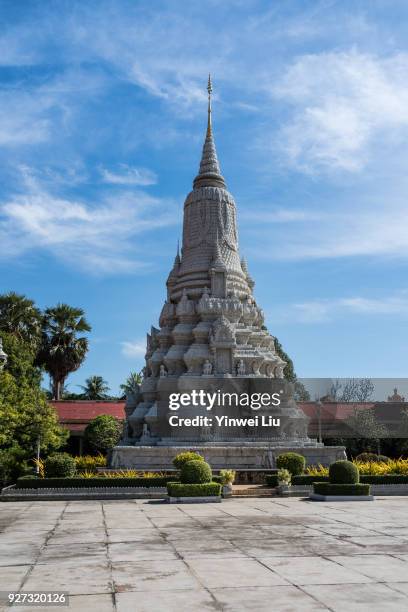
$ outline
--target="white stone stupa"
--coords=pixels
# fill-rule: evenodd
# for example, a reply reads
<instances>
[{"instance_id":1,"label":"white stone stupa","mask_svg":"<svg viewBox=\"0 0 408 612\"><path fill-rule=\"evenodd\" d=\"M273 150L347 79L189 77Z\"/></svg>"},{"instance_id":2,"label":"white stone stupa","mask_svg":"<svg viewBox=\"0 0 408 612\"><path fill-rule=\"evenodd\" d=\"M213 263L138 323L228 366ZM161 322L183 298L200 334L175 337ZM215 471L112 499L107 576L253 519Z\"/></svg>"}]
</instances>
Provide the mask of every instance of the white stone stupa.
<instances>
[{"instance_id":1,"label":"white stone stupa","mask_svg":"<svg viewBox=\"0 0 408 612\"><path fill-rule=\"evenodd\" d=\"M291 385L284 385L284 369L286 364L276 352L273 338L264 325L264 316L253 295L254 282L249 273L246 262L239 254L236 205L221 173L212 130L211 103L211 78L208 82L208 122L199 170L184 204L182 249L177 254L167 280L167 295L159 320L160 329L153 327L147 337L146 365L140 392L127 400L127 420L122 441L114 450L111 463L113 467L168 468L179 447L198 448L214 467L255 468L272 467L274 462L274 448L280 451L302 447L312 461L325 463L344 454L339 447L331 451L307 437L307 418L294 402ZM205 428L171 431L167 422L168 412L160 399L172 393L194 388L212 388L222 379L251 379L246 381L270 380L276 386L278 378L284 388L282 405L277 412L283 421L280 431L263 437L246 431L239 435L218 429Z\"/></svg>"}]
</instances>

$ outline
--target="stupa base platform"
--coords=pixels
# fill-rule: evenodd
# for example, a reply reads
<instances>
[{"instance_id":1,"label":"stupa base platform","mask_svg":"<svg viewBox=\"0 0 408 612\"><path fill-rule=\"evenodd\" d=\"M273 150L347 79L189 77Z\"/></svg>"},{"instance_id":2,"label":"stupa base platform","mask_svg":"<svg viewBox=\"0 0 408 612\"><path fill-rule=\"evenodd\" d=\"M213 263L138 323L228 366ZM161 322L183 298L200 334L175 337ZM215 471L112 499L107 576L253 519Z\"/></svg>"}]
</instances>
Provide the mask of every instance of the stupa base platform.
<instances>
[{"instance_id":1,"label":"stupa base platform","mask_svg":"<svg viewBox=\"0 0 408 612\"><path fill-rule=\"evenodd\" d=\"M318 444L314 446L306 446L302 447L298 445L278 446L273 447L266 444L244 442L239 444L230 443L202 444L185 444L177 446L118 446L113 449L110 464L110 468L121 469L156 470L165 470L173 468L172 460L178 453L188 450L192 450L202 454L213 469L258 470L274 469L276 465L276 458L279 454L290 451L299 453L305 457L307 466L320 464L327 466L334 461L346 458L345 448L341 446L325 446Z\"/></svg>"}]
</instances>

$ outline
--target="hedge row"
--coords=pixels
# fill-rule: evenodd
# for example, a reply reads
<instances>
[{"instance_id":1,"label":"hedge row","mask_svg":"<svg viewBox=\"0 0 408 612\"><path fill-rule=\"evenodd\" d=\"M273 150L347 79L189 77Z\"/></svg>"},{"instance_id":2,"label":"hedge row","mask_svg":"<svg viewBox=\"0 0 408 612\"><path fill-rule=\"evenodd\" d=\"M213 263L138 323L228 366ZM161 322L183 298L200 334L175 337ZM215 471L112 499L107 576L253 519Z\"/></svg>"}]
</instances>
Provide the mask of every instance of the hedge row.
<instances>
[{"instance_id":1,"label":"hedge row","mask_svg":"<svg viewBox=\"0 0 408 612\"><path fill-rule=\"evenodd\" d=\"M318 482L314 484L314 493L327 496L334 495L355 496L366 495L370 495L370 485L368 484L357 483L353 484L334 484L323 482Z\"/></svg>"},{"instance_id":2,"label":"hedge row","mask_svg":"<svg viewBox=\"0 0 408 612\"><path fill-rule=\"evenodd\" d=\"M167 485L167 490L170 497L192 497L209 496L213 497L220 496L221 492L221 486L219 483L213 482L197 484L187 484L175 482L169 482Z\"/></svg>"},{"instance_id":3,"label":"hedge row","mask_svg":"<svg viewBox=\"0 0 408 612\"><path fill-rule=\"evenodd\" d=\"M165 487L169 481L174 480L174 476L169 476L165 477L125 477L111 478L107 477L81 478L74 477L70 478L21 478L17 480L16 487L20 489L25 488L35 489L44 488L72 488L105 487Z\"/></svg>"},{"instance_id":4,"label":"hedge row","mask_svg":"<svg viewBox=\"0 0 408 612\"><path fill-rule=\"evenodd\" d=\"M408 475L392 474L388 474L386 475L360 475L360 482L368 484L408 484ZM300 475L292 478L292 485L306 485L311 486L315 482L329 482L329 477L322 476ZM270 486L276 486L275 484ZM267 481L268 483L268 476Z\"/></svg>"},{"instance_id":5,"label":"hedge row","mask_svg":"<svg viewBox=\"0 0 408 612\"><path fill-rule=\"evenodd\" d=\"M268 474L270 475L266 475L265 481L266 479L266 484L270 487L277 487L278 485L278 478L277 474ZM298 477L293 477L293 479Z\"/></svg>"},{"instance_id":6,"label":"hedge row","mask_svg":"<svg viewBox=\"0 0 408 612\"><path fill-rule=\"evenodd\" d=\"M326 476L298 475L300 476L294 476L292 479L292 484L295 485L310 485L310 486L315 482L329 482L329 478L330 477Z\"/></svg>"},{"instance_id":7,"label":"hedge row","mask_svg":"<svg viewBox=\"0 0 408 612\"><path fill-rule=\"evenodd\" d=\"M217 475L212 475L212 482L217 482L215 483L223 484L223 480L221 476Z\"/></svg>"}]
</instances>

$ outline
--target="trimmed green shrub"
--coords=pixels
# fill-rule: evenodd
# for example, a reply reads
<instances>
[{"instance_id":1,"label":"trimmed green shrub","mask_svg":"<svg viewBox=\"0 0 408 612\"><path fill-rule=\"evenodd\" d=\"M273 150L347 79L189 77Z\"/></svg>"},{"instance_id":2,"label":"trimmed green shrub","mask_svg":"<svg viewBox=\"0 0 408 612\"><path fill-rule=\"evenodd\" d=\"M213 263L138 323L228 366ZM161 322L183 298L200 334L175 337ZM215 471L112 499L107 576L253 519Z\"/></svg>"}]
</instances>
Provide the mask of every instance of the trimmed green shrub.
<instances>
[{"instance_id":1,"label":"trimmed green shrub","mask_svg":"<svg viewBox=\"0 0 408 612\"><path fill-rule=\"evenodd\" d=\"M302 475L294 476L292 479L292 485L304 485L309 486L313 485L314 482L329 482L329 477L327 476L316 476L304 474Z\"/></svg>"},{"instance_id":2,"label":"trimmed green shrub","mask_svg":"<svg viewBox=\"0 0 408 612\"><path fill-rule=\"evenodd\" d=\"M266 484L270 487L277 487L278 485L278 475L276 474L267 474L265 478Z\"/></svg>"},{"instance_id":3,"label":"trimmed green shrub","mask_svg":"<svg viewBox=\"0 0 408 612\"><path fill-rule=\"evenodd\" d=\"M189 483L199 484L204 483L211 482L212 478L212 471L210 465L204 461L200 460L193 460L185 463L182 467L180 473L180 478L181 482L186 484Z\"/></svg>"},{"instance_id":4,"label":"trimmed green shrub","mask_svg":"<svg viewBox=\"0 0 408 612\"><path fill-rule=\"evenodd\" d=\"M187 451L177 454L173 460L173 464L175 468L180 470L186 462L195 460L200 461L204 461L204 457L197 453L192 451Z\"/></svg>"},{"instance_id":5,"label":"trimmed green shrub","mask_svg":"<svg viewBox=\"0 0 408 612\"><path fill-rule=\"evenodd\" d=\"M370 495L370 485L368 484L357 483L339 484L338 483L334 484L330 483L318 482L313 485L314 493L327 496L330 495L350 495L348 496L355 495L355 496L362 495Z\"/></svg>"},{"instance_id":6,"label":"trimmed green shrub","mask_svg":"<svg viewBox=\"0 0 408 612\"><path fill-rule=\"evenodd\" d=\"M203 483L197 484L198 483L189 484L173 482L169 482L167 485L168 495L171 497L198 497L207 496L216 497L221 495L221 484L214 482Z\"/></svg>"},{"instance_id":7,"label":"trimmed green shrub","mask_svg":"<svg viewBox=\"0 0 408 612\"><path fill-rule=\"evenodd\" d=\"M284 453L278 456L276 460L276 467L279 469L286 469L294 476L302 474L305 468L305 459L302 455L292 452L287 452L289 453Z\"/></svg>"},{"instance_id":8,"label":"trimmed green shrub","mask_svg":"<svg viewBox=\"0 0 408 612\"><path fill-rule=\"evenodd\" d=\"M408 475L392 474L387 474L385 475L360 475L360 482L370 484L408 484ZM291 483L294 485L302 485L311 486L315 482L329 482L329 477L319 476L301 475L293 478Z\"/></svg>"},{"instance_id":9,"label":"trimmed green shrub","mask_svg":"<svg viewBox=\"0 0 408 612\"><path fill-rule=\"evenodd\" d=\"M329 477L330 483L339 484L354 484L359 482L359 471L357 466L351 462L345 460L341 460L335 462L330 465L329 470Z\"/></svg>"},{"instance_id":10,"label":"trimmed green shrub","mask_svg":"<svg viewBox=\"0 0 408 612\"><path fill-rule=\"evenodd\" d=\"M59 477L71 477L75 475L76 471L76 465L75 460L72 456L67 453L58 453L51 455L46 459L44 463L45 475L46 478Z\"/></svg>"},{"instance_id":11,"label":"trimmed green shrub","mask_svg":"<svg viewBox=\"0 0 408 612\"><path fill-rule=\"evenodd\" d=\"M223 478L219 475L213 475L212 477L212 481L221 484L223 484Z\"/></svg>"},{"instance_id":12,"label":"trimmed green shrub","mask_svg":"<svg viewBox=\"0 0 408 612\"><path fill-rule=\"evenodd\" d=\"M355 457L355 461L364 463L367 462L375 463L379 462L383 462L387 463L389 461L389 457L388 457L384 455L379 455L374 453L368 452L363 452Z\"/></svg>"},{"instance_id":13,"label":"trimmed green shrub","mask_svg":"<svg viewBox=\"0 0 408 612\"><path fill-rule=\"evenodd\" d=\"M31 488L35 489L42 488L72 488L105 487L165 487L169 481L174 480L174 476L166 477L144 477L137 478L133 477L111 478L107 477L81 478L30 478L22 477L17 480L16 488Z\"/></svg>"},{"instance_id":14,"label":"trimmed green shrub","mask_svg":"<svg viewBox=\"0 0 408 612\"><path fill-rule=\"evenodd\" d=\"M122 433L122 422L111 415L102 414L94 418L85 428L84 435L86 442L93 448L100 453L105 454L111 450L119 441Z\"/></svg>"}]
</instances>

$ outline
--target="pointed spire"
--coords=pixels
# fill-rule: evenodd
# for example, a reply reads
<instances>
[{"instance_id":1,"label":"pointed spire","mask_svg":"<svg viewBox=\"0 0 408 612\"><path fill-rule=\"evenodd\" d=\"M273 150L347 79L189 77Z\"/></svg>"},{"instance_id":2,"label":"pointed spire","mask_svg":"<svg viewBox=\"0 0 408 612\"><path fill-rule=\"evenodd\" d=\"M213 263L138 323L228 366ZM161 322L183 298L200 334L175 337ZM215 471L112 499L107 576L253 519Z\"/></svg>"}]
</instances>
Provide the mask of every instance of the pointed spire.
<instances>
[{"instance_id":1,"label":"pointed spire","mask_svg":"<svg viewBox=\"0 0 408 612\"><path fill-rule=\"evenodd\" d=\"M212 130L212 114L211 101L212 87L211 76L209 75L207 88L208 94L208 108L207 129L201 159L199 172L193 183L194 188L205 186L215 186L224 188L226 187L224 179L221 174Z\"/></svg>"},{"instance_id":2,"label":"pointed spire","mask_svg":"<svg viewBox=\"0 0 408 612\"><path fill-rule=\"evenodd\" d=\"M241 268L243 272L245 275L247 283L251 290L251 292L253 288L255 284L255 283L249 273L247 263L245 257L242 257L241 262Z\"/></svg>"},{"instance_id":3,"label":"pointed spire","mask_svg":"<svg viewBox=\"0 0 408 612\"><path fill-rule=\"evenodd\" d=\"M225 264L223 260L220 242L219 241L219 234L218 229L217 227L216 238L214 243L214 247L212 261L212 267L215 268L221 269L225 269Z\"/></svg>"},{"instance_id":4,"label":"pointed spire","mask_svg":"<svg viewBox=\"0 0 408 612\"><path fill-rule=\"evenodd\" d=\"M179 265L181 261L180 256L180 251L179 240L178 238L177 245L177 251L176 256L174 262L174 266L178 266Z\"/></svg>"},{"instance_id":5,"label":"pointed spire","mask_svg":"<svg viewBox=\"0 0 408 612\"><path fill-rule=\"evenodd\" d=\"M211 76L209 73L207 89L208 93L208 111L207 128L206 137L212 136L212 132L211 111L211 99L212 89Z\"/></svg>"},{"instance_id":6,"label":"pointed spire","mask_svg":"<svg viewBox=\"0 0 408 612\"><path fill-rule=\"evenodd\" d=\"M179 246L179 242L178 240L177 248L177 252L175 257L173 266L168 276L167 281L167 286L173 286L176 282L178 277L178 273L181 261L180 259Z\"/></svg>"}]
</instances>

